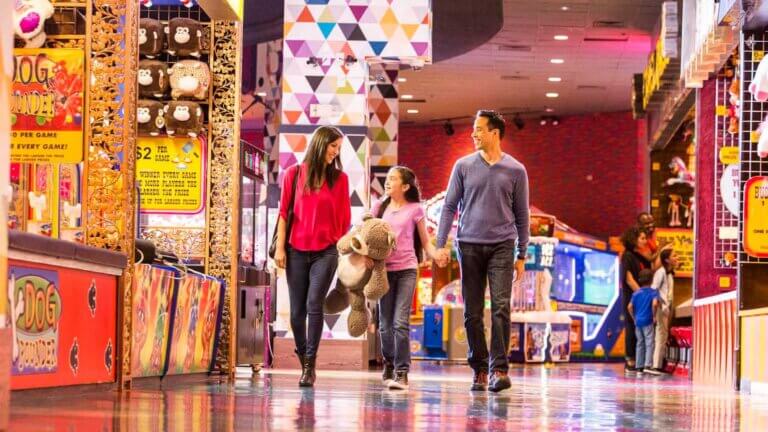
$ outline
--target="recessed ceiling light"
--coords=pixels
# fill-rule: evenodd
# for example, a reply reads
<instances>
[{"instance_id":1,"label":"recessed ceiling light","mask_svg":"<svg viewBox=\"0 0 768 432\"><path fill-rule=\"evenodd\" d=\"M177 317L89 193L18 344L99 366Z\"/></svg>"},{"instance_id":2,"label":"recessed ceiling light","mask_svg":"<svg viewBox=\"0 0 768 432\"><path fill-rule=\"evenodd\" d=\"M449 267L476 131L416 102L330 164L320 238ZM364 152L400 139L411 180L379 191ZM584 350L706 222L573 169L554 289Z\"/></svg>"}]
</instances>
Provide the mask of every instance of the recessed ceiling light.
<instances>
[{"instance_id":1,"label":"recessed ceiling light","mask_svg":"<svg viewBox=\"0 0 768 432\"><path fill-rule=\"evenodd\" d=\"M561 82L562 80L562 78L560 77L549 77L548 80L550 82Z\"/></svg>"},{"instance_id":2,"label":"recessed ceiling light","mask_svg":"<svg viewBox=\"0 0 768 432\"><path fill-rule=\"evenodd\" d=\"M406 100L410 100L414 98L413 95L407 94L405 94L401 96L401 99Z\"/></svg>"},{"instance_id":3,"label":"recessed ceiling light","mask_svg":"<svg viewBox=\"0 0 768 432\"><path fill-rule=\"evenodd\" d=\"M399 79L398 77L398 81L401 82L405 82L408 80L405 78L400 77Z\"/></svg>"},{"instance_id":4,"label":"recessed ceiling light","mask_svg":"<svg viewBox=\"0 0 768 432\"><path fill-rule=\"evenodd\" d=\"M551 98L555 98L559 97L559 94L554 92L548 92L547 94L546 92L546 97Z\"/></svg>"},{"instance_id":5,"label":"recessed ceiling light","mask_svg":"<svg viewBox=\"0 0 768 432\"><path fill-rule=\"evenodd\" d=\"M549 61L553 64L562 64L564 63L564 59L554 58Z\"/></svg>"},{"instance_id":6,"label":"recessed ceiling light","mask_svg":"<svg viewBox=\"0 0 768 432\"><path fill-rule=\"evenodd\" d=\"M560 41L565 41L569 39L570 38L566 35L555 35L554 38L555 40Z\"/></svg>"},{"instance_id":7,"label":"recessed ceiling light","mask_svg":"<svg viewBox=\"0 0 768 432\"><path fill-rule=\"evenodd\" d=\"M549 113L554 112L554 109L552 108L546 108L546 110L545 111Z\"/></svg>"},{"instance_id":8,"label":"recessed ceiling light","mask_svg":"<svg viewBox=\"0 0 768 432\"><path fill-rule=\"evenodd\" d=\"M563 11L568 11L569 9L569 7L567 6L562 6L561 9Z\"/></svg>"},{"instance_id":9,"label":"recessed ceiling light","mask_svg":"<svg viewBox=\"0 0 768 432\"><path fill-rule=\"evenodd\" d=\"M415 109L408 109L407 112L409 114L418 114L419 112L419 110Z\"/></svg>"}]
</instances>

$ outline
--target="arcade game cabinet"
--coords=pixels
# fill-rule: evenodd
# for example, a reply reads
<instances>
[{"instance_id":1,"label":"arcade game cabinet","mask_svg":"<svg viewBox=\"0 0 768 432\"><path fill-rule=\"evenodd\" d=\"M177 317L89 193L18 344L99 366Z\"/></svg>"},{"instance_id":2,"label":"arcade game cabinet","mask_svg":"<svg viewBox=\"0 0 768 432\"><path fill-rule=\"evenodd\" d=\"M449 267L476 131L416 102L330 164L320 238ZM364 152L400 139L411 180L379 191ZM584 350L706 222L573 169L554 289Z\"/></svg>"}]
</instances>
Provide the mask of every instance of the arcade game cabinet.
<instances>
[{"instance_id":1,"label":"arcade game cabinet","mask_svg":"<svg viewBox=\"0 0 768 432\"><path fill-rule=\"evenodd\" d=\"M268 253L267 208L266 202L267 192L267 168L268 154L242 140L241 161L240 240L238 279L237 342L237 365L250 365L256 372L266 363L265 348L269 342L269 331L268 320L271 302L270 276L267 270Z\"/></svg>"}]
</instances>

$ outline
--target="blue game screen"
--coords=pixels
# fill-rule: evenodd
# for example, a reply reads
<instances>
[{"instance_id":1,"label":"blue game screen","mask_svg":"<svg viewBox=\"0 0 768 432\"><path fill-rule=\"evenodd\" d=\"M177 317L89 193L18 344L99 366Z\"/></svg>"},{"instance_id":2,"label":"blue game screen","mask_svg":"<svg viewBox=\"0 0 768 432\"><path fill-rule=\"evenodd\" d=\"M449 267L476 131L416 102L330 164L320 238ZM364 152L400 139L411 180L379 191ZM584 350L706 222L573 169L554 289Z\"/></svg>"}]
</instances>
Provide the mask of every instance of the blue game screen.
<instances>
[{"instance_id":1,"label":"blue game screen","mask_svg":"<svg viewBox=\"0 0 768 432\"><path fill-rule=\"evenodd\" d=\"M595 251L588 253L584 253L584 270L583 274L584 286L584 302L590 304L602 305L606 306L610 304L617 292L618 285L617 284L618 260L616 255Z\"/></svg>"},{"instance_id":2,"label":"blue game screen","mask_svg":"<svg viewBox=\"0 0 768 432\"><path fill-rule=\"evenodd\" d=\"M564 242L562 242L556 247L553 274L553 282L551 290L551 297L561 301L591 304L605 306L609 305L618 293L618 257L614 254L582 247Z\"/></svg>"}]
</instances>

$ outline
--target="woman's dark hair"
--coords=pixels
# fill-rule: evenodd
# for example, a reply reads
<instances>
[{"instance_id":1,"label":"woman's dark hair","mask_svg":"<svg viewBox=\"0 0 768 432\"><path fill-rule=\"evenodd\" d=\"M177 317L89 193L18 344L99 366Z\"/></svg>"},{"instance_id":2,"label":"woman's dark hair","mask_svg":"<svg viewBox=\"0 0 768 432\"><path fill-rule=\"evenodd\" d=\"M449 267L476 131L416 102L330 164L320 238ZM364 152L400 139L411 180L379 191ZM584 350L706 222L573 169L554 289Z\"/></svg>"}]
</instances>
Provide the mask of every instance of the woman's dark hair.
<instances>
[{"instance_id":1,"label":"woman's dark hair","mask_svg":"<svg viewBox=\"0 0 768 432\"><path fill-rule=\"evenodd\" d=\"M674 252L675 251L671 248L666 248L661 251L659 255L662 264L667 270L668 268L668 272L674 272L675 268L669 269L668 266L668 262L671 256Z\"/></svg>"},{"instance_id":2,"label":"woman's dark hair","mask_svg":"<svg viewBox=\"0 0 768 432\"><path fill-rule=\"evenodd\" d=\"M332 126L321 126L315 130L313 135L303 162L307 167L307 174L305 188L312 190L317 190L321 188L324 180L328 182L329 187L332 187L342 171L342 165L339 155L334 159L332 163L326 164L325 157L328 146L332 143L343 137L342 131Z\"/></svg>"},{"instance_id":3,"label":"woman's dark hair","mask_svg":"<svg viewBox=\"0 0 768 432\"><path fill-rule=\"evenodd\" d=\"M624 232L621 238L621 242L626 250L633 250L637 247L638 239L643 232L640 227L634 226Z\"/></svg>"},{"instance_id":4,"label":"woman's dark hair","mask_svg":"<svg viewBox=\"0 0 768 432\"><path fill-rule=\"evenodd\" d=\"M396 166L392 168L399 173L403 184L410 185L409 189L405 193L405 198L408 203L421 203L421 198L419 184L415 174L410 168L403 166ZM419 263L423 260L423 246L418 231L418 225L414 231L414 249ZM382 218L385 211L391 201L391 197L387 197L383 200L376 217L378 218Z\"/></svg>"}]
</instances>

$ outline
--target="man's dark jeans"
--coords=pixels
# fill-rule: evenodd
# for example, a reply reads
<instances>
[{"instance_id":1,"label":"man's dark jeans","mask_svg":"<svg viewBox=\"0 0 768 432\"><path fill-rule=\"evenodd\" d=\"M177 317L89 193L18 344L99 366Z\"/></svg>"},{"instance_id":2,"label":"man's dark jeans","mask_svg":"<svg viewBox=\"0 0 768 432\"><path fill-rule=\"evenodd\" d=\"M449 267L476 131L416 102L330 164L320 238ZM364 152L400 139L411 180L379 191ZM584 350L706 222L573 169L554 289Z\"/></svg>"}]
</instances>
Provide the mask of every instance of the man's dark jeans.
<instances>
[{"instance_id":1,"label":"man's dark jeans","mask_svg":"<svg viewBox=\"0 0 768 432\"><path fill-rule=\"evenodd\" d=\"M460 242L458 248L461 271L462 293L465 304L464 318L469 348L468 355L469 365L477 372L500 371L505 373L509 369L508 356L510 337L510 306L515 260L515 240L492 244L475 244ZM490 285L492 318L490 359L485 337L483 320L486 284Z\"/></svg>"},{"instance_id":2,"label":"man's dark jeans","mask_svg":"<svg viewBox=\"0 0 768 432\"><path fill-rule=\"evenodd\" d=\"M290 319L296 347L299 354L312 357L316 356L323 330L323 305L338 264L338 253L335 245L321 251L305 252L289 248L287 254L287 264L286 272L289 289L290 309Z\"/></svg>"}]
</instances>

